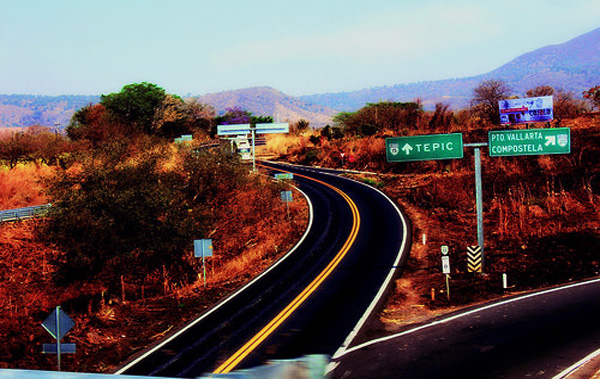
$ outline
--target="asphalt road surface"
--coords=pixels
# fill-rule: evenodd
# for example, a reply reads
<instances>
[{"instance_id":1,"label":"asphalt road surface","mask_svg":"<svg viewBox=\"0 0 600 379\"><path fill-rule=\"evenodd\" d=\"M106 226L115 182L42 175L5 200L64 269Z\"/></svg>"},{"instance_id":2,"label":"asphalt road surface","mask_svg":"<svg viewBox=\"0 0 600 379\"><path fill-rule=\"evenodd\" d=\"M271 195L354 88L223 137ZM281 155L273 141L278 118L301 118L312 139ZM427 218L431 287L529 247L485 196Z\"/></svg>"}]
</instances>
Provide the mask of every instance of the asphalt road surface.
<instances>
[{"instance_id":1,"label":"asphalt road surface","mask_svg":"<svg viewBox=\"0 0 600 379\"><path fill-rule=\"evenodd\" d=\"M552 378L576 362L600 348L600 280L586 282L518 297L444 317L433 322L415 327L375 343L371 343L349 350L337 359L337 366L332 377L371 378L516 378L535 377Z\"/></svg>"},{"instance_id":2,"label":"asphalt road surface","mask_svg":"<svg viewBox=\"0 0 600 379\"><path fill-rule=\"evenodd\" d=\"M344 351L347 345L361 341L360 328L366 320L365 315L375 310L386 286L406 257L409 244L406 221L389 199L379 192L363 184L335 176L284 166L277 166L295 174L294 181L310 200L314 214L310 228L299 245L259 278L202 316L183 330L136 358L119 370L118 374L182 377L193 377L212 372L222 373L263 364L268 360L296 358L309 354L325 354L330 356Z\"/></svg>"}]
</instances>

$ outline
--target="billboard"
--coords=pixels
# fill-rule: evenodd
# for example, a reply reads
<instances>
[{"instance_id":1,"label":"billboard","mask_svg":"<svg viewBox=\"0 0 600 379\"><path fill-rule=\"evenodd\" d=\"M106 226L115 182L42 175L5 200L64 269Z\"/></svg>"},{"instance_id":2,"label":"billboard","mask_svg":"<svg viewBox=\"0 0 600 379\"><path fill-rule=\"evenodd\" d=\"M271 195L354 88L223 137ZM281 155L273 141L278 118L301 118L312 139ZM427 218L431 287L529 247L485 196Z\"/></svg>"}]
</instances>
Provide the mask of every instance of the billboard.
<instances>
[{"instance_id":1,"label":"billboard","mask_svg":"<svg viewBox=\"0 0 600 379\"><path fill-rule=\"evenodd\" d=\"M544 96L540 97L499 100L500 120L500 124L516 124L551 121L553 118L553 96Z\"/></svg>"}]
</instances>

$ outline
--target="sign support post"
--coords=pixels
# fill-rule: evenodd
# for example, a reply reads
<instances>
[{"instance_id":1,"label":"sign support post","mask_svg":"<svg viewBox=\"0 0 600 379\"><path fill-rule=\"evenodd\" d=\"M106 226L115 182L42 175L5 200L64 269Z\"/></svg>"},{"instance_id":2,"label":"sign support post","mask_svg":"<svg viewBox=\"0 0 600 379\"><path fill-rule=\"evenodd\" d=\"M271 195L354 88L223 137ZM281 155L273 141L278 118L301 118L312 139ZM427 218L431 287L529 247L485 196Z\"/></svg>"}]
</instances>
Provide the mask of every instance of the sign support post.
<instances>
[{"instance_id":1,"label":"sign support post","mask_svg":"<svg viewBox=\"0 0 600 379\"><path fill-rule=\"evenodd\" d=\"M442 261L442 270L445 277L446 287L447 299L450 303L450 286L449 282L450 276L450 262L448 254L449 253L449 249L447 245L443 245L442 247L441 245Z\"/></svg>"},{"instance_id":2,"label":"sign support post","mask_svg":"<svg viewBox=\"0 0 600 379\"><path fill-rule=\"evenodd\" d=\"M483 214L483 202L481 168L481 161L480 148L476 147L474 150L475 164L476 198L477 229L477 240L478 244L481 248L482 262L482 271L483 273L484 261L484 237Z\"/></svg>"},{"instance_id":3,"label":"sign support post","mask_svg":"<svg viewBox=\"0 0 600 379\"><path fill-rule=\"evenodd\" d=\"M61 353L76 353L76 346L72 343L67 343L61 344L61 340L68 331L74 326L74 322L67 314L62 311L60 306L57 306L53 312L45 319L41 326L48 331L56 340L56 344L43 344L43 353L57 354L57 367L58 371L61 371Z\"/></svg>"},{"instance_id":4,"label":"sign support post","mask_svg":"<svg viewBox=\"0 0 600 379\"><path fill-rule=\"evenodd\" d=\"M206 288L206 274L205 257L213 256L213 252L212 239L204 239L200 240L194 240L194 253L195 257L202 257L203 275L203 280L204 288Z\"/></svg>"}]
</instances>

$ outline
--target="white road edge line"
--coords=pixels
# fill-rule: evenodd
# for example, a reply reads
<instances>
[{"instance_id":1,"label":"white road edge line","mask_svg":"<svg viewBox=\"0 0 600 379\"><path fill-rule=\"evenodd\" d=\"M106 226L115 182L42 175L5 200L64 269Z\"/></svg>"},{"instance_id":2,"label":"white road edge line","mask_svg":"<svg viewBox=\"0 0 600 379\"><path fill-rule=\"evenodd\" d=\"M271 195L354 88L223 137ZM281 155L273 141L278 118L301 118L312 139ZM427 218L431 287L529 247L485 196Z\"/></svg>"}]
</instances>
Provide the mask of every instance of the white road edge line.
<instances>
[{"instance_id":1,"label":"white road edge line","mask_svg":"<svg viewBox=\"0 0 600 379\"><path fill-rule=\"evenodd\" d=\"M552 378L554 379L561 379L565 378L590 361L600 355L600 349L599 349L594 352L590 354L573 365L563 371L557 375Z\"/></svg>"},{"instance_id":2,"label":"white road edge line","mask_svg":"<svg viewBox=\"0 0 600 379\"><path fill-rule=\"evenodd\" d=\"M343 355L346 349L352 342L383 296L394 276L396 272L398 264L404 254L408 238L408 226L407 221L404 215L395 203L384 193L378 189L364 183L354 180L354 181L367 187L377 192L393 205L401 219L404 231L403 235L403 239L399 250L393 265L388 274L371 303L353 329L349 334L343 343L333 355L332 359L335 359L341 355Z\"/></svg>"},{"instance_id":3,"label":"white road edge line","mask_svg":"<svg viewBox=\"0 0 600 379\"><path fill-rule=\"evenodd\" d=\"M273 269L290 256L306 238L309 232L312 227L314 214L313 210L313 206L308 196L301 190L295 186L291 186L302 194L306 200L309 208L309 221L306 229L303 235L290 251L262 273L244 286L226 298L209 311L193 321L183 328L147 352L141 355L116 372L115 375L120 375L127 370L144 359L151 354L158 350L171 341L198 323L232 299L239 295L254 283Z\"/></svg>"},{"instance_id":4,"label":"white road edge line","mask_svg":"<svg viewBox=\"0 0 600 379\"><path fill-rule=\"evenodd\" d=\"M356 346L335 357L336 359L341 357L343 355L356 351L369 346L403 336L431 327L449 322L463 317L490 309L526 299L544 295L550 293L569 289L577 287L600 282L600 278L598 278L568 285L549 289L520 296L484 306L483 307L474 309L445 318L407 330L396 334L372 340Z\"/></svg>"}]
</instances>

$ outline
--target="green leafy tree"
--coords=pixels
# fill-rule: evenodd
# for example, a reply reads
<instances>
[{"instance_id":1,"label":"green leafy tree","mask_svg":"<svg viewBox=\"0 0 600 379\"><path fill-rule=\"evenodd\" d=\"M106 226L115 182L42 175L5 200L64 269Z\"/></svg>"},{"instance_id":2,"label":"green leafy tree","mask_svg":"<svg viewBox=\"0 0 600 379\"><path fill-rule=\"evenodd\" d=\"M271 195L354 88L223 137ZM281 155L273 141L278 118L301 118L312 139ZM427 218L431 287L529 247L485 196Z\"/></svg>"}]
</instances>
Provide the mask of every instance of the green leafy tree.
<instances>
[{"instance_id":1,"label":"green leafy tree","mask_svg":"<svg viewBox=\"0 0 600 379\"><path fill-rule=\"evenodd\" d=\"M143 83L129 84L124 86L120 92L101 96L101 103L113 118L128 125L137 131L148 134L152 134L155 119L159 113L164 102L166 95L165 90L153 83L141 82Z\"/></svg>"}]
</instances>

